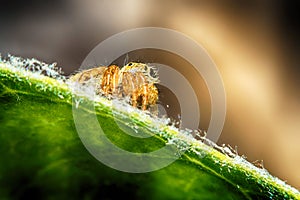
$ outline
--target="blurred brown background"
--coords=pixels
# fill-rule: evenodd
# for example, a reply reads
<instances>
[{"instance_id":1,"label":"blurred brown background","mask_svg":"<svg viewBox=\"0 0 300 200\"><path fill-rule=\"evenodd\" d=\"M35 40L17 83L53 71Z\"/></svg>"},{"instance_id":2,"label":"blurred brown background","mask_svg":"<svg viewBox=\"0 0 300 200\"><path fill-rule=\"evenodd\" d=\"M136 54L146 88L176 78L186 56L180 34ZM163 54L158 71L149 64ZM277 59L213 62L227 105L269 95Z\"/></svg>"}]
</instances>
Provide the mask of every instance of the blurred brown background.
<instances>
[{"instance_id":1,"label":"blurred brown background","mask_svg":"<svg viewBox=\"0 0 300 200\"><path fill-rule=\"evenodd\" d=\"M238 152L247 156L249 161L262 160L265 167L272 173L300 190L300 103L299 32L298 14L299 8L299 1L290 2L284 1L251 0L243 1L236 0L220 1L172 0L127 0L121 1L113 0L83 1L77 0L61 1L57 0L47 1L30 0L17 2L18 1L1 1L0 12L0 52L4 56L8 53L24 57L34 57L49 63L57 62L68 75L80 67L81 63L90 51L103 40L116 33L136 27L151 26L170 28L181 32L193 38L204 47L215 62L222 76L227 96L227 115L224 129L218 143L223 143L238 147ZM209 102L201 102L201 118L205 123L203 129L209 121ZM201 83L199 78L199 90L205 100L210 98Z\"/></svg>"}]
</instances>

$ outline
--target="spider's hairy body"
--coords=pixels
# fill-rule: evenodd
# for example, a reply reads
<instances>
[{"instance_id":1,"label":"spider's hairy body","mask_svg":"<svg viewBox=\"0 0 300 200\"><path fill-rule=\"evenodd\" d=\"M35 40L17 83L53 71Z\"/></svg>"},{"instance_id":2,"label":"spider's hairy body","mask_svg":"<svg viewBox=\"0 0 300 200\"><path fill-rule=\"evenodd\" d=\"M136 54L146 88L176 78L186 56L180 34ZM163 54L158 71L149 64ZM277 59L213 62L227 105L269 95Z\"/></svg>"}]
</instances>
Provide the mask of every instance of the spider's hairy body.
<instances>
[{"instance_id":1,"label":"spider's hairy body","mask_svg":"<svg viewBox=\"0 0 300 200\"><path fill-rule=\"evenodd\" d=\"M72 81L76 81L80 83L84 83L92 78L96 79L101 84L97 84L100 88L95 89L105 96L129 96L131 101L131 105L135 107L141 108L142 110L146 110L150 107L155 105L158 99L158 90L154 84L158 82L158 78L151 75L151 68L145 64L139 63L130 62L121 69L115 65L111 65L107 67L103 66L83 71L76 74L69 79Z\"/></svg>"}]
</instances>

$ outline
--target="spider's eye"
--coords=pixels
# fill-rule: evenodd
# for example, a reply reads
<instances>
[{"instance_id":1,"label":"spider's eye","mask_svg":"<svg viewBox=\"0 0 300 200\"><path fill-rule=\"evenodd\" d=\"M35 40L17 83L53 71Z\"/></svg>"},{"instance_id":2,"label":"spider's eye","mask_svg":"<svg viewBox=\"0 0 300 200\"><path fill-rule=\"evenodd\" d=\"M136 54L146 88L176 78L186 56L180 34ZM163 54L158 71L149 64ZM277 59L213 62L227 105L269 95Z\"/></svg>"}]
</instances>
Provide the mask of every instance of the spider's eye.
<instances>
[{"instance_id":1,"label":"spider's eye","mask_svg":"<svg viewBox=\"0 0 300 200\"><path fill-rule=\"evenodd\" d=\"M156 74L154 69L152 68L150 68L150 76L154 78L156 78Z\"/></svg>"},{"instance_id":2,"label":"spider's eye","mask_svg":"<svg viewBox=\"0 0 300 200\"><path fill-rule=\"evenodd\" d=\"M129 64L128 62L128 66L132 66L133 64L131 61Z\"/></svg>"}]
</instances>

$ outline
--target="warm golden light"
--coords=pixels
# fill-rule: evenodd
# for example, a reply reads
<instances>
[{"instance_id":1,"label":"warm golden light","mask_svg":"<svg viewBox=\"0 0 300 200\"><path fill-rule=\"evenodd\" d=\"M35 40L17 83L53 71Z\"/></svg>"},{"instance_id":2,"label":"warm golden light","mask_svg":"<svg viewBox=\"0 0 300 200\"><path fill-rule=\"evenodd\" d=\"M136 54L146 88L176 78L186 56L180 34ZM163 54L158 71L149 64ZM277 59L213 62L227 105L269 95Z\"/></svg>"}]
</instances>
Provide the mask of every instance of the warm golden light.
<instances>
[{"instance_id":1,"label":"warm golden light","mask_svg":"<svg viewBox=\"0 0 300 200\"><path fill-rule=\"evenodd\" d=\"M87 1L76 0L54 7L43 7L30 12L19 10L14 13L12 19L1 26L0 49L1 54L9 53L26 57L35 57L46 62L58 62L67 74L73 72L78 69L86 55L100 42L114 34L126 30L138 27L150 26L170 28L181 32L194 39L206 49L216 64L223 79L227 97L227 116L223 132L218 142L238 146L239 153L247 156L249 161L264 160L265 167L273 174L299 189L300 185L300 155L300 112L299 89L299 76L293 74L299 72L289 59L293 52L286 43L292 35L293 31L282 35L286 30L280 26L282 16L280 4L257 1L230 1L231 5L217 1L181 1L169 0L161 1L157 0L149 1L136 0L122 1L97 0ZM191 72L193 87L197 87L197 81ZM201 116L201 120L209 121L210 116ZM206 87L199 86L200 95ZM295 62L298 67L299 63L298 56ZM203 107L199 110L208 109Z\"/></svg>"}]
</instances>

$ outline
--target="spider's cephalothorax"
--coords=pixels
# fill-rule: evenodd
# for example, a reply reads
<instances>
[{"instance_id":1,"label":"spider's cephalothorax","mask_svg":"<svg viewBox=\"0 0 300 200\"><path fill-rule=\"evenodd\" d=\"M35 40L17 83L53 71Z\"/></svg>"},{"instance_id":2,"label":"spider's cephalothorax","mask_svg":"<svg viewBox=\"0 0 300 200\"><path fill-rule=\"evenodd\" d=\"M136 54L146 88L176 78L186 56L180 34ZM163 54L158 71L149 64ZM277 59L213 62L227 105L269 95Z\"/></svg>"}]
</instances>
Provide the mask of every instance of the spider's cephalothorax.
<instances>
[{"instance_id":1,"label":"spider's cephalothorax","mask_svg":"<svg viewBox=\"0 0 300 200\"><path fill-rule=\"evenodd\" d=\"M158 99L158 90L154 84L158 82L158 78L156 73L152 68L147 65L142 63L138 63L130 62L121 69L117 65L112 65L108 67L103 66L83 71L71 77L70 80L79 82L80 83L84 83L92 78L99 79L100 84L96 84L101 88L96 88L105 96L118 96L120 95L124 97L126 96L130 97L130 102L132 106L140 108L143 110L146 110L150 107L155 105Z\"/></svg>"}]
</instances>

